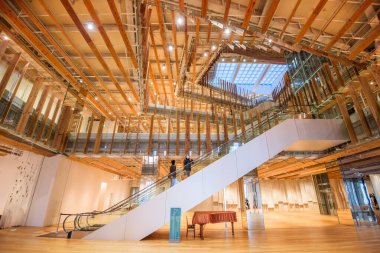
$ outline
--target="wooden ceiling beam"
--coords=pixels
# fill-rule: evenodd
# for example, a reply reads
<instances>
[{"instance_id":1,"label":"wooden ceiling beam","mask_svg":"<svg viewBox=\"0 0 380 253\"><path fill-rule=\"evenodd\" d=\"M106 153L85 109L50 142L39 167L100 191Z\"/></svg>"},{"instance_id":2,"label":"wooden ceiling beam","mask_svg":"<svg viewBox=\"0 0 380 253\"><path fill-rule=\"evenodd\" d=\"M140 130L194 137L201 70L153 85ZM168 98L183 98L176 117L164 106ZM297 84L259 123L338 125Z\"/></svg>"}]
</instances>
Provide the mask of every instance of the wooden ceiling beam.
<instances>
[{"instance_id":1,"label":"wooden ceiling beam","mask_svg":"<svg viewBox=\"0 0 380 253\"><path fill-rule=\"evenodd\" d=\"M288 26L295 14L302 0L297 0L297 1L290 14L283 28L280 33L279 38L282 39L285 32Z\"/></svg>"},{"instance_id":2,"label":"wooden ceiling beam","mask_svg":"<svg viewBox=\"0 0 380 253\"><path fill-rule=\"evenodd\" d=\"M83 0L84 3L91 16L97 27L99 32L101 35L104 41L114 60L119 69L128 85L131 92L136 102L139 102L139 97L128 75L115 50L99 18L93 5L90 0Z\"/></svg>"},{"instance_id":3,"label":"wooden ceiling beam","mask_svg":"<svg viewBox=\"0 0 380 253\"><path fill-rule=\"evenodd\" d=\"M117 25L127 50L131 58L131 60L135 68L138 68L138 65L136 57L131 44L125 31L125 26L124 26L120 16L119 15L117 8L115 4L114 0L107 0L107 1Z\"/></svg>"},{"instance_id":4,"label":"wooden ceiling beam","mask_svg":"<svg viewBox=\"0 0 380 253\"><path fill-rule=\"evenodd\" d=\"M159 95L159 91L156 81L156 79L155 79L153 70L151 66L151 64L149 64L149 72L151 76L151 81L152 81L155 92L155 96L158 100L160 104L165 104L162 101L160 96Z\"/></svg>"},{"instance_id":5,"label":"wooden ceiling beam","mask_svg":"<svg viewBox=\"0 0 380 253\"><path fill-rule=\"evenodd\" d=\"M272 1L268 10L267 9L267 13L265 15L264 22L261 31L262 33L266 33L272 20L276 10L279 4L280 0L272 0ZM323 0L326 1L328 0Z\"/></svg>"},{"instance_id":6,"label":"wooden ceiling beam","mask_svg":"<svg viewBox=\"0 0 380 253\"><path fill-rule=\"evenodd\" d=\"M20 33L24 35L27 40L43 55L46 57L46 58L56 69L63 77L66 77L79 93L83 95L88 100L77 97L78 100L82 101L90 106L94 106L98 111L93 113L99 114L99 112L109 118L112 119L108 113L103 106L98 103L93 97L89 96L85 90L81 86L78 80L71 75L71 74L57 59L35 35L28 29L26 27L19 17L12 11L4 1L0 1L1 12L2 11L6 18Z\"/></svg>"},{"instance_id":7,"label":"wooden ceiling beam","mask_svg":"<svg viewBox=\"0 0 380 253\"><path fill-rule=\"evenodd\" d=\"M117 89L124 100L130 108L131 112L135 115L137 115L137 111L136 110L125 94L125 93L122 89L119 83L114 76L103 58L89 35L85 29L82 23L69 2L69 0L61 0L61 2L64 7L74 23L77 27L79 31L94 54L103 67L107 74L111 79Z\"/></svg>"},{"instance_id":8,"label":"wooden ceiling beam","mask_svg":"<svg viewBox=\"0 0 380 253\"><path fill-rule=\"evenodd\" d=\"M175 57L176 71L177 83L179 83L180 73L179 61L178 52L177 38L176 29L175 18L175 14L173 10L171 10L172 27L173 37L174 49Z\"/></svg>"},{"instance_id":9,"label":"wooden ceiling beam","mask_svg":"<svg viewBox=\"0 0 380 253\"><path fill-rule=\"evenodd\" d=\"M149 29L150 37L154 53L155 57L156 63L158 70L161 82L162 88L164 92L165 97L165 101L164 104L168 105L168 101L167 94L166 90L163 76L161 66L159 60L157 49L154 37L152 30L153 29Z\"/></svg>"},{"instance_id":10,"label":"wooden ceiling beam","mask_svg":"<svg viewBox=\"0 0 380 253\"><path fill-rule=\"evenodd\" d=\"M309 29L316 18L322 10L328 0L320 0L310 16L309 17L305 24L303 25L301 30L296 37L295 41L296 43L300 43L308 29Z\"/></svg>"},{"instance_id":11,"label":"wooden ceiling beam","mask_svg":"<svg viewBox=\"0 0 380 253\"><path fill-rule=\"evenodd\" d=\"M207 14L208 4L208 0L202 0L202 4L201 17L205 18Z\"/></svg>"},{"instance_id":12,"label":"wooden ceiling beam","mask_svg":"<svg viewBox=\"0 0 380 253\"><path fill-rule=\"evenodd\" d=\"M367 37L363 40L359 41L357 44L356 43L352 50L348 57L351 61L352 60L360 53L365 49L380 36L380 26L379 24L369 32Z\"/></svg>"},{"instance_id":13,"label":"wooden ceiling beam","mask_svg":"<svg viewBox=\"0 0 380 253\"><path fill-rule=\"evenodd\" d=\"M173 81L170 62L170 58L168 52L168 48L166 39L165 34L165 28L162 9L161 2L160 0L155 0L156 5L156 9L159 23L159 28L162 41L163 48L166 64L166 68L168 76L170 88L171 95L172 105L175 105L175 101L174 90Z\"/></svg>"},{"instance_id":14,"label":"wooden ceiling beam","mask_svg":"<svg viewBox=\"0 0 380 253\"><path fill-rule=\"evenodd\" d=\"M28 16L32 21L35 24L54 47L64 58L70 65L78 74L86 84L99 98L108 108L116 117L119 117L117 113L113 108L103 97L100 93L95 87L88 79L83 73L76 65L62 48L57 43L46 29L34 15L24 3L23 1L17 0L17 3L21 8ZM51 13L47 7L43 0L39 0L39 2L43 7L44 9L53 20L54 24L59 24L56 19ZM67 38L71 43L71 40L65 32L63 36L67 36ZM109 116L106 117L110 118Z\"/></svg>"},{"instance_id":15,"label":"wooden ceiling beam","mask_svg":"<svg viewBox=\"0 0 380 253\"><path fill-rule=\"evenodd\" d=\"M243 19L242 27L244 30L247 29L248 26L250 22L252 14L253 14L255 8L256 0L250 0L245 14L244 21ZM240 43L241 45L244 41L246 34L245 30L243 33L243 34L240 39Z\"/></svg>"},{"instance_id":16,"label":"wooden ceiling beam","mask_svg":"<svg viewBox=\"0 0 380 253\"><path fill-rule=\"evenodd\" d=\"M348 20L344 24L341 29L337 32L333 39L325 46L324 50L326 51L330 50L333 46L347 31L358 19L358 18L362 16L367 8L375 1L373 0L365 0L360 6Z\"/></svg>"}]
</instances>

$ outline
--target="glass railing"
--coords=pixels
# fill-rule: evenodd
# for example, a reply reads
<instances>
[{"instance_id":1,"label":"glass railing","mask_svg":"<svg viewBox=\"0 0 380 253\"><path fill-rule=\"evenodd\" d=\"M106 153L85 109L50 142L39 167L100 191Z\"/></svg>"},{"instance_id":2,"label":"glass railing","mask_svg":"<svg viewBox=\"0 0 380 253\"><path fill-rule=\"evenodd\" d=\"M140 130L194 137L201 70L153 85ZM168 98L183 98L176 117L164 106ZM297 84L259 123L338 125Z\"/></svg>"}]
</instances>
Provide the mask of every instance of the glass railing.
<instances>
[{"instance_id":1,"label":"glass railing","mask_svg":"<svg viewBox=\"0 0 380 253\"><path fill-rule=\"evenodd\" d=\"M57 232L61 221L63 230L67 233L71 231L93 231L146 202L178 183L188 178L186 170L182 168L174 173L168 175L118 203L102 211L95 211L75 214L61 213L57 228ZM282 115L278 114L262 121L262 123L246 130L245 132L238 135L236 137L214 149L210 152L202 156L197 160L193 161L191 167L191 175L201 170L210 164L220 159L231 152L235 150L240 146L248 142L267 130L288 118L293 118L295 115Z\"/></svg>"}]
</instances>

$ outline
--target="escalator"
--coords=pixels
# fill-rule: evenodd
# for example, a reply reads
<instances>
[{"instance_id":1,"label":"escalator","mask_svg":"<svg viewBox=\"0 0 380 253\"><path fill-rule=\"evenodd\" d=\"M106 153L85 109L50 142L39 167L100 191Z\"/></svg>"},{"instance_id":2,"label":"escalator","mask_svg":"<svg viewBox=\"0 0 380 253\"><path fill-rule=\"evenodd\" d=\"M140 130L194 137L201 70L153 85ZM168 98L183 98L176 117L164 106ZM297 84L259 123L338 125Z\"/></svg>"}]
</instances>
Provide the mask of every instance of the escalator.
<instances>
[{"instance_id":1,"label":"escalator","mask_svg":"<svg viewBox=\"0 0 380 253\"><path fill-rule=\"evenodd\" d=\"M168 177L163 178L116 204L102 211L97 211L75 214L61 214L63 230L68 233L74 231L91 231L84 239L121 240L140 240L169 222L170 207L180 207L183 213L195 206L216 192L238 179L284 150L296 151L307 150L324 150L348 141L348 137L342 120L312 119L297 119L289 115L279 115L268 119L261 124L247 130L193 162L191 176L186 178L186 172L182 169L176 171L175 176L177 184L171 186L172 180Z\"/></svg>"}]
</instances>

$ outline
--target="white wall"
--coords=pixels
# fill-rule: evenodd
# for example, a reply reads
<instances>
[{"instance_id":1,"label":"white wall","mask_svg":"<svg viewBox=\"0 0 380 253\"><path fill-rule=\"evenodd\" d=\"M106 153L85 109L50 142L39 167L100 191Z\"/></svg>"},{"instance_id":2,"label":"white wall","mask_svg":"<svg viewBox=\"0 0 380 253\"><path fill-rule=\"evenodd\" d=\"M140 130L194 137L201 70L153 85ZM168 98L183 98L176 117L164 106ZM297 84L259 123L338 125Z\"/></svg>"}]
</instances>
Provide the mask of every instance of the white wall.
<instances>
[{"instance_id":1,"label":"white wall","mask_svg":"<svg viewBox=\"0 0 380 253\"><path fill-rule=\"evenodd\" d=\"M27 152L24 152L22 157L11 155L0 157L0 214L3 215L0 225L6 227L18 225L37 226L41 226L54 225L58 221L59 213L71 213L84 212L103 209L112 205L129 196L130 192L130 187L138 185L138 182L121 180L114 174L100 170L96 168L70 160L66 156L59 155L52 157L45 157ZM103 192L101 192L101 185L103 185Z\"/></svg>"},{"instance_id":2,"label":"white wall","mask_svg":"<svg viewBox=\"0 0 380 253\"><path fill-rule=\"evenodd\" d=\"M2 217L0 221L0 227L5 227L23 225L25 221L33 195L35 187L43 161L43 157L29 152L23 152L21 156L11 155L0 157L0 213Z\"/></svg>"},{"instance_id":3,"label":"white wall","mask_svg":"<svg viewBox=\"0 0 380 253\"><path fill-rule=\"evenodd\" d=\"M260 184L262 201L263 209L265 210L286 211L290 209L295 209L297 205L300 206L298 209L302 208L302 210L318 210L318 205L317 198L313 182L311 178L303 179L279 180L260 180Z\"/></svg>"}]
</instances>

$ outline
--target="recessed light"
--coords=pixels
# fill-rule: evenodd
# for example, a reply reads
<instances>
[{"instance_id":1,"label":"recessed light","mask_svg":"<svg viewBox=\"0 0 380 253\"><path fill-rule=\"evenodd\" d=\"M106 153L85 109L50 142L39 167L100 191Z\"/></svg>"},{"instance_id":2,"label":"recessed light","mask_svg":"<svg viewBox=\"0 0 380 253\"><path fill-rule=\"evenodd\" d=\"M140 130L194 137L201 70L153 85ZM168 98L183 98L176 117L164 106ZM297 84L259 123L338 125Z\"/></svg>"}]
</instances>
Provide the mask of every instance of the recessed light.
<instances>
[{"instance_id":1,"label":"recessed light","mask_svg":"<svg viewBox=\"0 0 380 253\"><path fill-rule=\"evenodd\" d=\"M173 50L173 46L171 45L172 44L168 45L168 51L172 51Z\"/></svg>"},{"instance_id":2,"label":"recessed light","mask_svg":"<svg viewBox=\"0 0 380 253\"><path fill-rule=\"evenodd\" d=\"M246 59L243 59L243 62L246 62Z\"/></svg>"},{"instance_id":3,"label":"recessed light","mask_svg":"<svg viewBox=\"0 0 380 253\"><path fill-rule=\"evenodd\" d=\"M208 55L208 52L204 52L203 55L205 57L209 56Z\"/></svg>"},{"instance_id":4,"label":"recessed light","mask_svg":"<svg viewBox=\"0 0 380 253\"><path fill-rule=\"evenodd\" d=\"M223 62L226 60L223 58L222 61Z\"/></svg>"},{"instance_id":5,"label":"recessed light","mask_svg":"<svg viewBox=\"0 0 380 253\"><path fill-rule=\"evenodd\" d=\"M255 62L258 60L254 59L254 63Z\"/></svg>"},{"instance_id":6,"label":"recessed light","mask_svg":"<svg viewBox=\"0 0 380 253\"><path fill-rule=\"evenodd\" d=\"M184 18L182 16L178 16L176 20L176 24L179 26L182 26L184 22Z\"/></svg>"},{"instance_id":7,"label":"recessed light","mask_svg":"<svg viewBox=\"0 0 380 253\"><path fill-rule=\"evenodd\" d=\"M162 64L162 69L166 69L166 65L164 64Z\"/></svg>"},{"instance_id":8,"label":"recessed light","mask_svg":"<svg viewBox=\"0 0 380 253\"><path fill-rule=\"evenodd\" d=\"M211 50L214 51L217 49L216 45L214 45L216 44L212 45Z\"/></svg>"},{"instance_id":9,"label":"recessed light","mask_svg":"<svg viewBox=\"0 0 380 253\"><path fill-rule=\"evenodd\" d=\"M235 62L235 58L233 58L232 61Z\"/></svg>"},{"instance_id":10,"label":"recessed light","mask_svg":"<svg viewBox=\"0 0 380 253\"><path fill-rule=\"evenodd\" d=\"M95 29L95 24L92 22L88 22L86 23L86 27L88 30L92 30L91 31Z\"/></svg>"},{"instance_id":11,"label":"recessed light","mask_svg":"<svg viewBox=\"0 0 380 253\"><path fill-rule=\"evenodd\" d=\"M231 33L231 29L227 27L224 31L224 32L226 35L230 35Z\"/></svg>"},{"instance_id":12,"label":"recessed light","mask_svg":"<svg viewBox=\"0 0 380 253\"><path fill-rule=\"evenodd\" d=\"M80 81L78 82L83 83L83 80L81 79L78 80Z\"/></svg>"},{"instance_id":13,"label":"recessed light","mask_svg":"<svg viewBox=\"0 0 380 253\"><path fill-rule=\"evenodd\" d=\"M98 100L98 97L95 97L95 100Z\"/></svg>"},{"instance_id":14,"label":"recessed light","mask_svg":"<svg viewBox=\"0 0 380 253\"><path fill-rule=\"evenodd\" d=\"M128 100L131 101L131 99L132 98L128 97Z\"/></svg>"},{"instance_id":15,"label":"recessed light","mask_svg":"<svg viewBox=\"0 0 380 253\"><path fill-rule=\"evenodd\" d=\"M9 38L6 34L5 36L4 34L3 39L7 41L8 39L9 41Z\"/></svg>"},{"instance_id":16,"label":"recessed light","mask_svg":"<svg viewBox=\"0 0 380 253\"><path fill-rule=\"evenodd\" d=\"M272 39L269 39L268 42L271 43L272 43Z\"/></svg>"}]
</instances>

